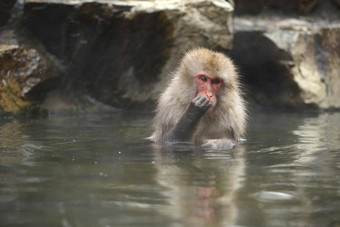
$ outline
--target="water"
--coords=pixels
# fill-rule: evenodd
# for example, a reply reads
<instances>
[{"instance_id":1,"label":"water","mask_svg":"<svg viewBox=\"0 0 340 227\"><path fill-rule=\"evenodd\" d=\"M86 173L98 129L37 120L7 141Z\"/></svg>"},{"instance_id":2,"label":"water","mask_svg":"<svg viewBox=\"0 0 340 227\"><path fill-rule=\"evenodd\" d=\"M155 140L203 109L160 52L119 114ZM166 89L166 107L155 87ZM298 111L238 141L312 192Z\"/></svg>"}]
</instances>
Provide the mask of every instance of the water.
<instances>
[{"instance_id":1,"label":"water","mask_svg":"<svg viewBox=\"0 0 340 227\"><path fill-rule=\"evenodd\" d=\"M160 147L147 142L142 139L150 134L151 114L122 113L70 116L52 116L48 118L17 120L1 120L0 125L0 226L203 226L340 226L340 113L308 114L254 114L251 118L248 129L247 140L244 144L231 150L205 150L188 146Z\"/></svg>"}]
</instances>

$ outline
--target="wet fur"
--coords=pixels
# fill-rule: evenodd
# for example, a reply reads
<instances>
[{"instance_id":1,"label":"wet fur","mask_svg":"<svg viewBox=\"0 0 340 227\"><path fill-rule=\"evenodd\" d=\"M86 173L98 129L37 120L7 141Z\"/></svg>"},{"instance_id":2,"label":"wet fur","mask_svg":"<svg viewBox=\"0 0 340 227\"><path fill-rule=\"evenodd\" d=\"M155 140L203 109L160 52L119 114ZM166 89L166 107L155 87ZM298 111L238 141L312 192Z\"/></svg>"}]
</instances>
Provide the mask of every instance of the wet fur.
<instances>
[{"instance_id":1,"label":"wet fur","mask_svg":"<svg viewBox=\"0 0 340 227\"><path fill-rule=\"evenodd\" d=\"M241 95L240 86L238 80L239 77L231 60L222 54L202 48L192 50L186 54L166 89L159 98L154 121L154 128L155 130L150 139L157 143L164 143L163 138L164 134L168 132L179 120L197 94L197 87L195 81L195 77L198 72L203 71L219 77L223 80L223 84L217 94L217 102L215 106L209 108L198 124L192 139L190 142L197 144L201 144L203 140L216 139L220 139L236 141L245 133L246 119L246 114L244 101Z\"/></svg>"}]
</instances>

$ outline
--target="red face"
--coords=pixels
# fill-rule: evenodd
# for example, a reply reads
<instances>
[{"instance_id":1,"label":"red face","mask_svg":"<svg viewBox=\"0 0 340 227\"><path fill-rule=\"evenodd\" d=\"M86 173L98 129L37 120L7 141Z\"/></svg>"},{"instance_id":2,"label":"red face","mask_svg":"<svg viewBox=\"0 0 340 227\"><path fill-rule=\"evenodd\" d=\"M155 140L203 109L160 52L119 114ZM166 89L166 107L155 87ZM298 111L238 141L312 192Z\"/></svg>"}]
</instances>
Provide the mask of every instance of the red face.
<instances>
[{"instance_id":1,"label":"red face","mask_svg":"<svg viewBox=\"0 0 340 227\"><path fill-rule=\"evenodd\" d=\"M198 94L196 95L200 95L205 97L209 99L212 103L216 104L217 99L216 96L217 91L219 90L222 85L223 81L223 80L218 77L210 75L207 73L203 72L199 72L196 76L196 82L198 89Z\"/></svg>"}]
</instances>

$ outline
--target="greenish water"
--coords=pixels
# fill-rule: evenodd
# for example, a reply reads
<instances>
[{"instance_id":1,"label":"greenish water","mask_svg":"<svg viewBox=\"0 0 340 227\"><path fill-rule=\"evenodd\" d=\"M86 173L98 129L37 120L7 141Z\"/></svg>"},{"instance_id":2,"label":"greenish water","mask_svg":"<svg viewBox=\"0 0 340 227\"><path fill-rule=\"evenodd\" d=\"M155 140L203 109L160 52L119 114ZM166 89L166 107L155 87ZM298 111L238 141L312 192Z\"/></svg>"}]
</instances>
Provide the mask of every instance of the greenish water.
<instances>
[{"instance_id":1,"label":"greenish water","mask_svg":"<svg viewBox=\"0 0 340 227\"><path fill-rule=\"evenodd\" d=\"M151 114L125 113L115 113L80 116L52 116L48 118L23 120L0 120L0 226L200 226L340 226L340 113L326 113L317 115L287 114L255 114L250 119L246 143L231 150L205 150L188 146L176 147L158 147L141 139L150 134Z\"/></svg>"}]
</instances>

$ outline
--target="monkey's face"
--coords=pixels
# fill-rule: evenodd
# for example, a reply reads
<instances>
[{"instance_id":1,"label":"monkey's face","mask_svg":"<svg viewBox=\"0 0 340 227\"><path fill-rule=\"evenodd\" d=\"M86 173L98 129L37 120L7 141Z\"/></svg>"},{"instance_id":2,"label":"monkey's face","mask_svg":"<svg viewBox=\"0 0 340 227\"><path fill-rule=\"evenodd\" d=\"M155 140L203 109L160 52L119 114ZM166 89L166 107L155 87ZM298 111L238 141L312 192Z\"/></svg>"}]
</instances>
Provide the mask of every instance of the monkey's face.
<instances>
[{"instance_id":1,"label":"monkey's face","mask_svg":"<svg viewBox=\"0 0 340 227\"><path fill-rule=\"evenodd\" d=\"M221 78L214 76L202 71L196 74L196 83L198 91L197 96L200 95L206 97L211 103L212 101L213 106L217 103L217 99L216 95L219 89L221 88L223 81Z\"/></svg>"}]
</instances>

